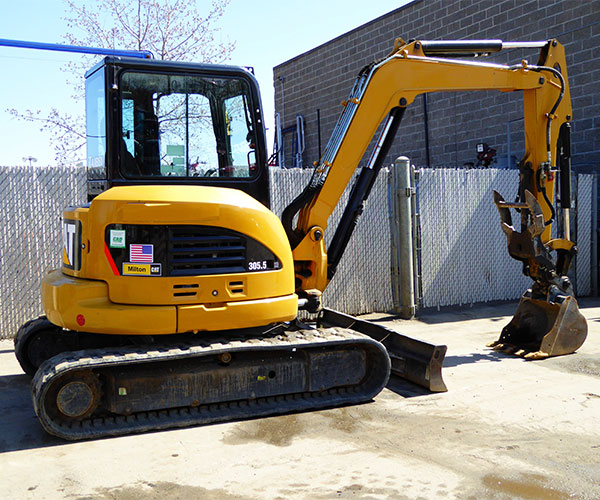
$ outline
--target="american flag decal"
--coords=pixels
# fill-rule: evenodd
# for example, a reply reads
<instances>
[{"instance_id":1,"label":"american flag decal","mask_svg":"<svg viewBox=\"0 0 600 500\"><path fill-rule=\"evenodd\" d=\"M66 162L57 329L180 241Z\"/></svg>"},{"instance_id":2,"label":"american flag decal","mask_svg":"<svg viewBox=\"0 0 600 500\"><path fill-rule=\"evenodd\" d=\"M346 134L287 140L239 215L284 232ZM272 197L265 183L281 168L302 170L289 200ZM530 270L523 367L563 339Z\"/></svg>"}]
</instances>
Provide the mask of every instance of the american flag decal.
<instances>
[{"instance_id":1,"label":"american flag decal","mask_svg":"<svg viewBox=\"0 0 600 500\"><path fill-rule=\"evenodd\" d=\"M135 263L153 263L154 260L153 255L153 244L130 244L130 262Z\"/></svg>"}]
</instances>

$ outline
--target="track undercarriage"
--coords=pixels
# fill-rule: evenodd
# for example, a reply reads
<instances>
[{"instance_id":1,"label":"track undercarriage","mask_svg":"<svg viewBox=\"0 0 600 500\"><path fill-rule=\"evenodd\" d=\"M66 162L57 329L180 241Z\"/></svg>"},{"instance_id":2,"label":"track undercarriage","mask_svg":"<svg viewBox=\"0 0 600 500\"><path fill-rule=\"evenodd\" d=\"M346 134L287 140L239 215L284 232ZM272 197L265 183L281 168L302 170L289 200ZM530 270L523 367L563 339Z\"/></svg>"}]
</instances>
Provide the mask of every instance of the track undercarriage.
<instances>
[{"instance_id":1,"label":"track undercarriage","mask_svg":"<svg viewBox=\"0 0 600 500\"><path fill-rule=\"evenodd\" d=\"M435 391L446 389L440 375L446 346L433 346L401 335L374 324L358 320L356 332L345 327L350 317L331 311L322 317L323 327L284 324L258 331L223 332L211 336L182 335L163 337L144 344L126 345L131 339L105 335L94 335L77 341L90 347L72 351L79 334L56 328L43 317L28 323L28 338L36 340L27 350L22 328L16 342L20 362L33 353L38 361L43 354L52 356L41 363L32 382L32 395L35 412L46 432L68 440L106 437L146 431L205 424L368 402L384 388L391 373L397 373ZM43 331L48 335L48 345L63 335L63 348L71 344L71 349L56 354L41 347ZM93 341L107 343L111 337L117 346L93 346ZM417 348L401 345L406 339L416 342ZM371 338L379 336L383 343Z\"/></svg>"}]
</instances>

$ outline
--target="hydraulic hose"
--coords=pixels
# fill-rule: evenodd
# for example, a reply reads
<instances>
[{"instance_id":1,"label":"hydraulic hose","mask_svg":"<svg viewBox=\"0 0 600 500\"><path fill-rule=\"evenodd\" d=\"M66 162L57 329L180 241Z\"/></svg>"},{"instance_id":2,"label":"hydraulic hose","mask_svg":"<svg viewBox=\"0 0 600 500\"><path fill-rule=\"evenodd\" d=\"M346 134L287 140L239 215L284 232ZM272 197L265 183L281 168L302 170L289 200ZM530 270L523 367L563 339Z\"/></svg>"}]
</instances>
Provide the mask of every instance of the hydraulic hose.
<instances>
[{"instance_id":1,"label":"hydraulic hose","mask_svg":"<svg viewBox=\"0 0 600 500\"><path fill-rule=\"evenodd\" d=\"M560 72L554 68L546 66L541 66L527 65L526 68L532 71L540 72L545 71L550 72L559 79L561 86L560 92L558 97L550 112L546 114L548 120L546 129L547 143L547 160L550 165L552 159L551 154L551 125L553 118L555 112L562 100L564 96L566 84L564 78ZM510 66L514 70L523 69L523 65Z\"/></svg>"},{"instance_id":2,"label":"hydraulic hose","mask_svg":"<svg viewBox=\"0 0 600 500\"><path fill-rule=\"evenodd\" d=\"M565 91L565 82L564 78L560 72L552 67L542 66L532 66L531 69L538 72L546 71L551 73L558 78L561 84L560 94L550 112L546 115L548 119L546 127L547 145L547 160L550 167L552 166L551 139L551 125L555 112L563 98ZM546 227L551 224L555 218L555 210L553 204L547 195L545 185L541 186L541 171L538 170L537 180L538 182L538 189L542 192L544 199L551 211L551 218L545 222Z\"/></svg>"},{"instance_id":3,"label":"hydraulic hose","mask_svg":"<svg viewBox=\"0 0 600 500\"><path fill-rule=\"evenodd\" d=\"M538 190L542 193L543 197L551 211L551 216L549 220L544 222L545 226L549 226L553 222L555 218L555 210L552 202L548 198L545 186L541 182L541 175L542 171L541 169L537 171L536 182Z\"/></svg>"},{"instance_id":4,"label":"hydraulic hose","mask_svg":"<svg viewBox=\"0 0 600 500\"><path fill-rule=\"evenodd\" d=\"M555 103L550 112L546 115L548 119L547 126L547 151L548 163L551 164L551 125L555 112L563 98L565 91L565 82L564 78L561 73L557 70L553 68L544 66L532 66L528 67L534 71L542 72L540 71L546 71L550 72L559 79L561 85L561 89L558 97Z\"/></svg>"},{"instance_id":5,"label":"hydraulic hose","mask_svg":"<svg viewBox=\"0 0 600 500\"><path fill-rule=\"evenodd\" d=\"M551 126L554 115L564 96L566 86L564 78L560 72L554 68L546 66L528 65L525 67L531 71L542 72L550 72L559 79L561 87L558 97L550 111L546 115L547 119L546 132L547 154L547 162L549 167L552 167L551 136ZM537 188L542 194L544 199L551 211L551 216L549 220L544 222L546 226L550 225L555 219L555 210L553 204L547 195L545 187L541 182L541 169L537 171L536 180ZM521 65L515 65L510 68L516 70L521 69L525 66Z\"/></svg>"}]
</instances>

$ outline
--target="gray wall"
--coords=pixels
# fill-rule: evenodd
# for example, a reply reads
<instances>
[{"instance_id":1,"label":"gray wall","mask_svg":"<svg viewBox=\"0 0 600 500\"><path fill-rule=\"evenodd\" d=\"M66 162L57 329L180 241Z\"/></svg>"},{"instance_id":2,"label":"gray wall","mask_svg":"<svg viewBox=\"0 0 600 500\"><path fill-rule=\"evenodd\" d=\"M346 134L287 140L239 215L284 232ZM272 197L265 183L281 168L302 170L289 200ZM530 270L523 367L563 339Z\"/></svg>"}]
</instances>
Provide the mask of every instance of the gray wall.
<instances>
[{"instance_id":1,"label":"gray wall","mask_svg":"<svg viewBox=\"0 0 600 500\"><path fill-rule=\"evenodd\" d=\"M600 45L600 0L416 0L274 68L275 110L283 115L282 127L292 126L298 113L305 117L306 147L303 159L306 166L319 158L317 130L317 109L320 109L322 146L323 150L341 110L340 102L346 98L357 73L367 63L385 56L392 50L394 39L467 39L498 38L508 41L529 41L556 38L566 47L568 70L574 112L573 141L573 167L584 172L594 171L600 163L600 64L595 53ZM521 93L478 92L474 93L435 93L428 96L430 152L430 165L462 165L469 161L476 161L475 144L484 142L497 149L498 158L508 153L507 124L511 123L511 154L520 159L524 149ZM408 110L389 158L389 163L400 154L408 156L415 165L426 165L423 111L423 98L419 96ZM535 50L510 50L488 58L490 62L513 63L525 58L535 63L539 52ZM292 164L289 154L287 164Z\"/></svg>"}]
</instances>

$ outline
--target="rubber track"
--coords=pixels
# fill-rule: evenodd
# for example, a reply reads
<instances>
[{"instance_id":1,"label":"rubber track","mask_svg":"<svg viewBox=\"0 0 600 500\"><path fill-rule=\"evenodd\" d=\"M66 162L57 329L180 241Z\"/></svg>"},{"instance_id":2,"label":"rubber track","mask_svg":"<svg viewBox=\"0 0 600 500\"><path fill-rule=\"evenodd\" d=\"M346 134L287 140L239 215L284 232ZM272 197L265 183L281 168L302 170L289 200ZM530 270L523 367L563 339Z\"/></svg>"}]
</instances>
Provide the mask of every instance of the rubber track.
<instances>
[{"instance_id":1,"label":"rubber track","mask_svg":"<svg viewBox=\"0 0 600 500\"><path fill-rule=\"evenodd\" d=\"M14 345L15 355L23 371L30 376L33 377L38 367L36 367L29 358L28 347L27 345L30 340L30 337L43 330L49 330L60 331L61 329L53 324L44 316L39 317L28 321L20 327L14 339Z\"/></svg>"},{"instance_id":2,"label":"rubber track","mask_svg":"<svg viewBox=\"0 0 600 500\"><path fill-rule=\"evenodd\" d=\"M334 327L325 329L284 332L271 337L240 339L219 338L211 342L187 343L176 346L98 349L77 351L60 354L46 361L41 365L32 381L32 396L34 409L42 425L48 433L69 440L96 438L237 420L367 402L379 393L387 383L390 371L390 360L384 347L378 342L362 334L346 329ZM227 351L268 350L332 346L357 344L369 344L379 354L379 359L372 360L372 367L359 387L337 388L316 392L307 392L278 396L271 396L246 400L134 413L126 416L116 415L104 416L66 423L52 419L45 410L43 403L46 392L55 379L69 371L84 369L96 370L157 361L175 361L198 356L217 355Z\"/></svg>"}]
</instances>

